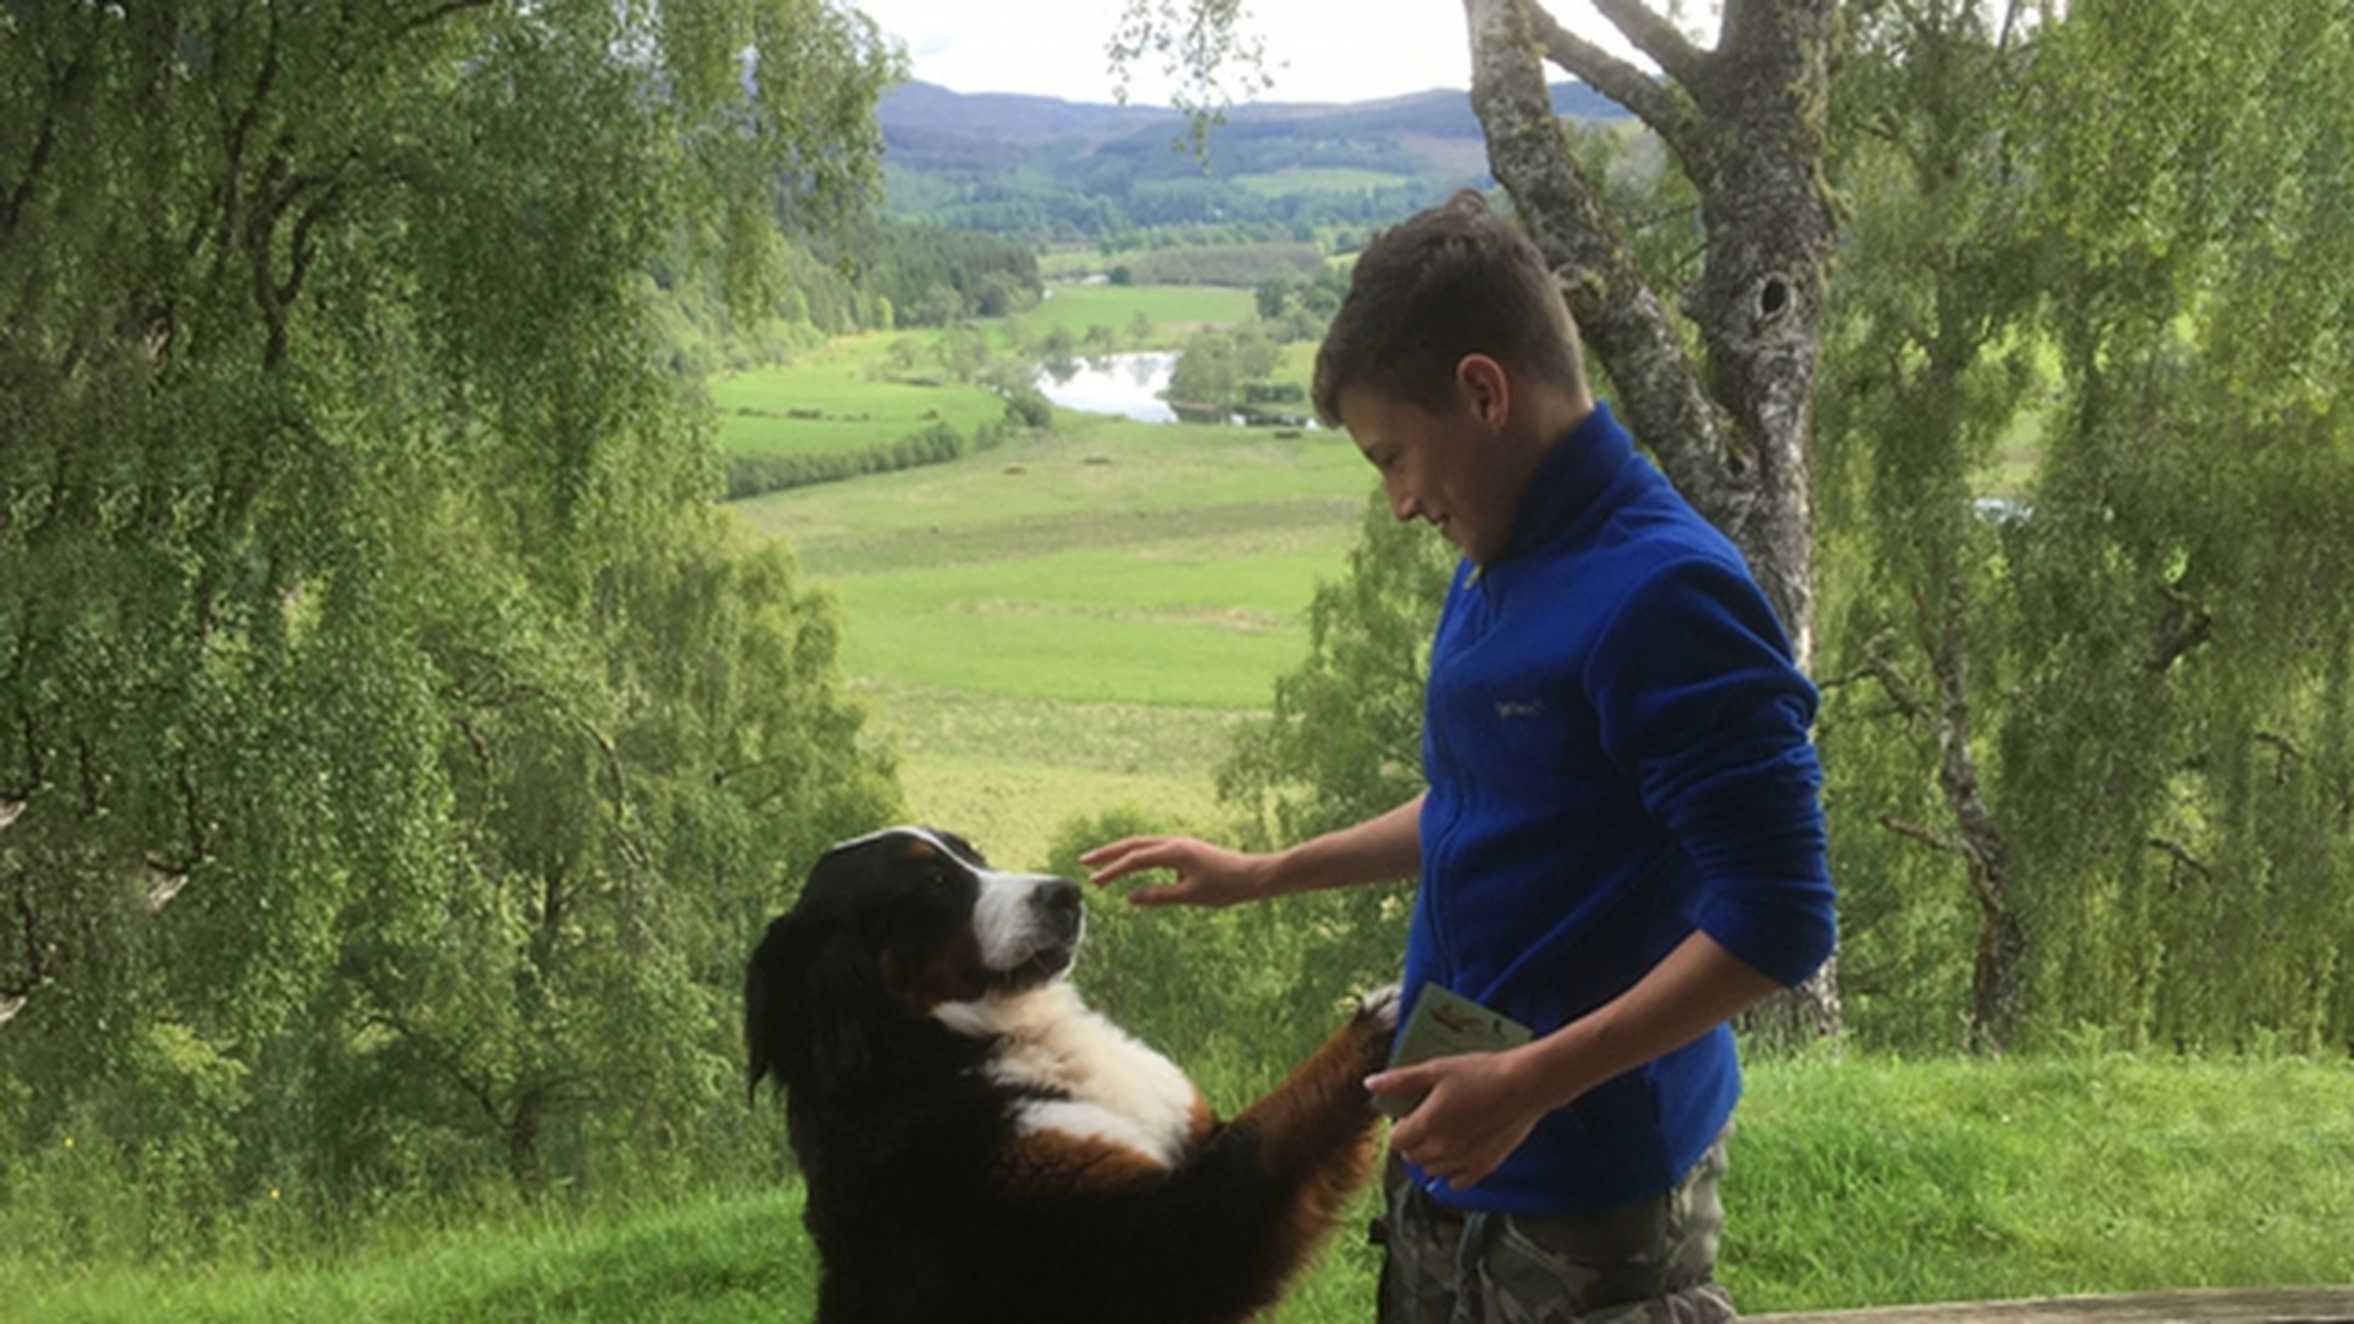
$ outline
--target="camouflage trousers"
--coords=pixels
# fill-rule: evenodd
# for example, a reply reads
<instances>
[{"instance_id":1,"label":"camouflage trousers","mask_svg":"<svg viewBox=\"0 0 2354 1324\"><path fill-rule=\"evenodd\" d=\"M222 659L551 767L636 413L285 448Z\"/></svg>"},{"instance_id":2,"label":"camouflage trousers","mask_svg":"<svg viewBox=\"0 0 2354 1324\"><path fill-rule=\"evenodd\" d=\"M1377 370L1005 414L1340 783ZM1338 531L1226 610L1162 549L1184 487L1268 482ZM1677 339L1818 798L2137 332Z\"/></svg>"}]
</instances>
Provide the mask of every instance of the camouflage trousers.
<instances>
[{"instance_id":1,"label":"camouflage trousers","mask_svg":"<svg viewBox=\"0 0 2354 1324\"><path fill-rule=\"evenodd\" d=\"M1409 1179L1393 1155L1386 1176L1387 1209L1375 1236L1387 1246L1377 1314L1380 1324L1717 1324L1737 1318L1729 1293L1712 1280L1723 1219L1718 1187L1726 1167L1726 1137L1720 1136L1679 1186L1661 1196L1591 1215L1538 1217L1458 1211L1437 1204Z\"/></svg>"}]
</instances>

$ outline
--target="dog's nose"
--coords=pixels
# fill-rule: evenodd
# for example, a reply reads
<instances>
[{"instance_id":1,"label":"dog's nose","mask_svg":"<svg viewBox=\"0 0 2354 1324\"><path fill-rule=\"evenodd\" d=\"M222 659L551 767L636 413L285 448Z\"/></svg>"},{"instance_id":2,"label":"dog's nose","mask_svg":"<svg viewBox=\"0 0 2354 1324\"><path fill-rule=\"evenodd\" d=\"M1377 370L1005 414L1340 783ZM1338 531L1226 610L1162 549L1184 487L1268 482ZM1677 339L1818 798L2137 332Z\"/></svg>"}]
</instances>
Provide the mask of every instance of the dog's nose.
<instances>
[{"instance_id":1,"label":"dog's nose","mask_svg":"<svg viewBox=\"0 0 2354 1324\"><path fill-rule=\"evenodd\" d=\"M1047 914L1056 918L1068 920L1076 919L1082 913L1083 901L1081 889L1074 881L1055 879L1040 885L1034 896L1034 904Z\"/></svg>"}]
</instances>

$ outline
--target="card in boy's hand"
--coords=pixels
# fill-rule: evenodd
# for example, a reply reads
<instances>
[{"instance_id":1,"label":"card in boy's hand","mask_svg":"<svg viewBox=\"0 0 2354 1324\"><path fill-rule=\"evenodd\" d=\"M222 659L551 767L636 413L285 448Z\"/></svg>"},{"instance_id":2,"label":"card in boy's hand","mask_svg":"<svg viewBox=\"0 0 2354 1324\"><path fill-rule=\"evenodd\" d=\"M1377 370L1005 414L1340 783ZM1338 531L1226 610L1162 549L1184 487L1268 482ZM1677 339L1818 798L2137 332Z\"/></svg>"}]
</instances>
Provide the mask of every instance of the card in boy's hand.
<instances>
[{"instance_id":1,"label":"card in boy's hand","mask_svg":"<svg viewBox=\"0 0 2354 1324\"><path fill-rule=\"evenodd\" d=\"M1390 1070L1448 1056L1508 1049L1530 1042L1534 1033L1527 1027L1435 983L1426 983L1416 997L1414 1008L1387 1064ZM1417 1107L1428 1090L1375 1095L1373 1105L1392 1119L1401 1118Z\"/></svg>"}]
</instances>

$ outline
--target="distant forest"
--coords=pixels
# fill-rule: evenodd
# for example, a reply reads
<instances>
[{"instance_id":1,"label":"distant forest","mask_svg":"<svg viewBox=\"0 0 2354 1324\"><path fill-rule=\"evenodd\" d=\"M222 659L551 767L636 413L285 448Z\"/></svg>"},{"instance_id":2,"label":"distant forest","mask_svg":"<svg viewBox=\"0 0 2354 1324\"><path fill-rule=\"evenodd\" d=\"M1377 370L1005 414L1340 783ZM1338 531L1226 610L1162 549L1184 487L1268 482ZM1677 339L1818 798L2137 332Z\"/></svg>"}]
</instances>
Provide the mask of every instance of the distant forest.
<instances>
[{"instance_id":1,"label":"distant forest","mask_svg":"<svg viewBox=\"0 0 2354 1324\"><path fill-rule=\"evenodd\" d=\"M656 262L649 274L671 346L671 366L678 375L698 379L713 370L778 359L797 346L834 335L917 326L939 326L964 316L997 317L1035 305L1043 291L1034 250L1020 239L886 219L839 236L790 236L782 240L781 298L766 314L747 324L710 273L699 273L677 254Z\"/></svg>"},{"instance_id":2,"label":"distant forest","mask_svg":"<svg viewBox=\"0 0 2354 1324\"><path fill-rule=\"evenodd\" d=\"M899 217L1022 237L1034 243L1106 242L1120 248L1141 228L1194 225L1248 228L1253 238L1307 241L1318 226L1375 224L1408 214L1461 186L1490 184L1483 137L1465 92L1442 90L1373 102L1332 105L1270 103L1235 107L1195 153L1183 116L1166 109L1086 104L1007 94L960 94L928 83L905 83L886 91L878 107L889 211ZM1573 82L1554 87L1556 113L1592 123L1632 124L1623 111Z\"/></svg>"}]
</instances>

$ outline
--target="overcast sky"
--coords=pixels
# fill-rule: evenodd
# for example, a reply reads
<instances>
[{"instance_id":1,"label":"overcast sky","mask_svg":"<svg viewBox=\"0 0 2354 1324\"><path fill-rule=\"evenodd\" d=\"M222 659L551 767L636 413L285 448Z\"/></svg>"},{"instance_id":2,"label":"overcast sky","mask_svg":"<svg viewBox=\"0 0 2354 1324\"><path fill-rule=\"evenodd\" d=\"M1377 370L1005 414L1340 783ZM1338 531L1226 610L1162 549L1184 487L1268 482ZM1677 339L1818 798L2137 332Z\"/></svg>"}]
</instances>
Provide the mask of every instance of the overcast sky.
<instances>
[{"instance_id":1,"label":"overcast sky","mask_svg":"<svg viewBox=\"0 0 2354 1324\"><path fill-rule=\"evenodd\" d=\"M1099 103L1113 100L1104 47L1125 4L1114 0L852 0L887 31L905 41L915 77L963 92L1021 92ZM1258 99L1280 101L1357 101L1439 88L1468 88L1470 73L1464 9L1459 0L1250 0L1248 26L1264 38L1276 85ZM1621 55L1633 54L1617 33L1582 0L1554 0L1548 7L1564 24ZM1133 100L1165 105L1169 87L1153 70L1143 70Z\"/></svg>"}]
</instances>

